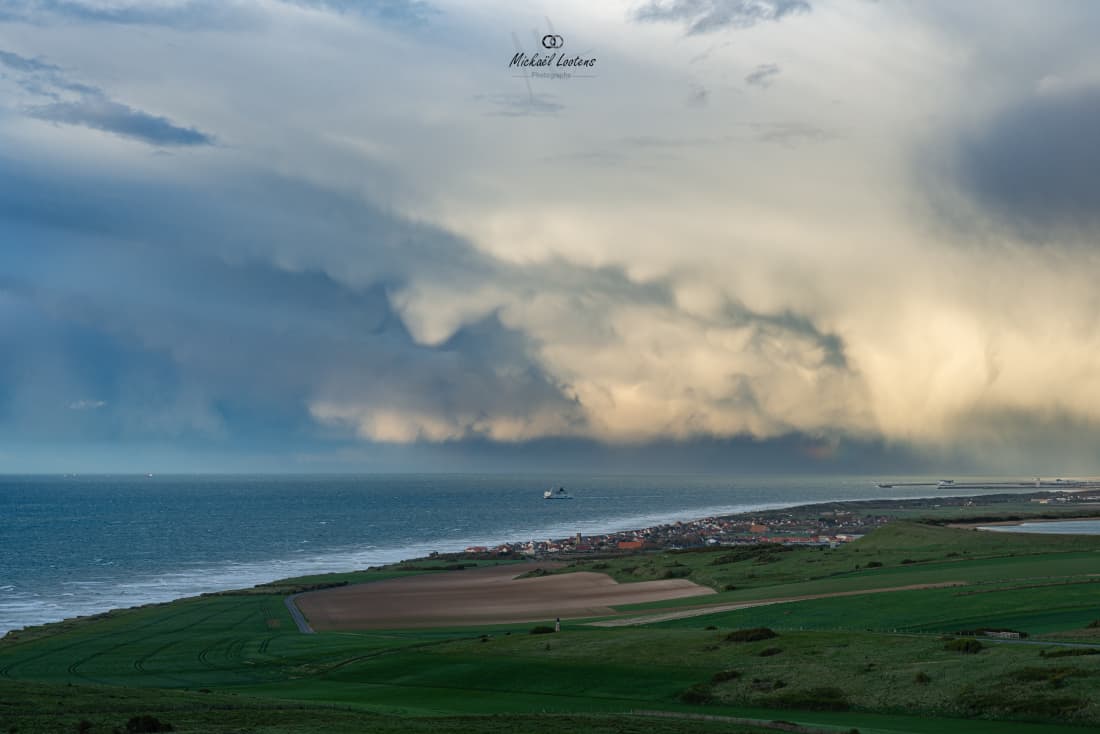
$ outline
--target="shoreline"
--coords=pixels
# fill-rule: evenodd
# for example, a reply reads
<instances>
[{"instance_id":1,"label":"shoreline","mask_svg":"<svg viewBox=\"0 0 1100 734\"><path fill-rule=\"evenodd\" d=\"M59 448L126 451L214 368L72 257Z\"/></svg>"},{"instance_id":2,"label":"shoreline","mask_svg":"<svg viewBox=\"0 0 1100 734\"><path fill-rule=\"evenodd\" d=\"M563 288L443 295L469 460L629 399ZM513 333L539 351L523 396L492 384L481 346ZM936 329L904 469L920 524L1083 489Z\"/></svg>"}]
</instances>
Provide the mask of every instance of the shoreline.
<instances>
[{"instance_id":1,"label":"shoreline","mask_svg":"<svg viewBox=\"0 0 1100 734\"><path fill-rule=\"evenodd\" d=\"M606 530L593 536L621 540L627 536L636 537L677 530L718 522L743 522L756 518L771 522L779 518L833 513L834 517L883 510L939 509L944 506L970 506L976 513L997 503L992 500L1021 502L1036 496L1072 495L1081 491L1067 490L1046 490L997 494L955 496L920 495L785 503L763 503L732 513L699 515L697 511L687 515L669 515L667 521L645 526L618 530ZM415 546L377 554L385 558L357 565L350 558L348 565L340 566L319 562L326 570L304 570L304 574L286 568L292 575L279 575L275 568L258 580L260 574L243 579L244 583L226 583L173 595L135 600L133 604L118 603L51 619L22 623L13 619L0 628L0 637L10 631L91 617L117 610L167 603L200 596L250 588L246 584L255 580L254 586L269 584L283 579L341 573L373 567L433 558L470 557L470 547L448 551L428 551L434 543L422 542ZM1099 514L1091 516L1040 517L1050 510L1045 506L1033 510L1038 516L1032 519L1022 518L959 524L975 527L999 524L1012 525L1024 522L1100 519L1100 504L1095 504ZM571 557L578 554L560 549L552 552L527 554L527 557L549 560L554 557ZM496 546L514 546L535 542L510 540ZM617 544L600 550L622 552L641 548L618 548ZM894 518L888 515L878 515L876 527ZM658 545L645 546L652 549L676 546ZM406 555L420 551L428 555ZM283 561L275 560L270 565L277 566ZM771 542L757 538L751 542ZM622 527L628 523L610 523ZM266 564L254 563L253 567Z\"/></svg>"},{"instance_id":2,"label":"shoreline","mask_svg":"<svg viewBox=\"0 0 1100 734\"><path fill-rule=\"evenodd\" d=\"M1004 527L1019 526L1027 524L1036 524L1070 522L1100 522L1100 515L1089 515L1081 516L1076 515L1056 518L1045 517L1029 518L1015 520L1008 520L973 523L948 523L947 527L962 529L979 529L985 527ZM1100 503L1092 506L1100 510Z\"/></svg>"}]
</instances>

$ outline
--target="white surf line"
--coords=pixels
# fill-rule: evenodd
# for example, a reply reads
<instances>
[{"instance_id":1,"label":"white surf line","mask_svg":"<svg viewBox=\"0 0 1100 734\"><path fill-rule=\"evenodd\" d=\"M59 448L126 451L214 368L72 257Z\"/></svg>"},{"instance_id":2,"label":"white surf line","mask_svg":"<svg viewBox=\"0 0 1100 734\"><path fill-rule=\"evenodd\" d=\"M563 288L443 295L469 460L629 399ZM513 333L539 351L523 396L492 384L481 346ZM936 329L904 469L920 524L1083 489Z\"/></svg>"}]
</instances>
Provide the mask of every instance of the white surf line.
<instances>
[{"instance_id":1,"label":"white surf line","mask_svg":"<svg viewBox=\"0 0 1100 734\"><path fill-rule=\"evenodd\" d=\"M732 603L641 616L613 619L587 623L588 626L607 627L636 626L678 619L690 618L755 607L820 599L902 591L926 589L946 588L966 585L966 581L947 582L838 592Z\"/></svg>"}]
</instances>

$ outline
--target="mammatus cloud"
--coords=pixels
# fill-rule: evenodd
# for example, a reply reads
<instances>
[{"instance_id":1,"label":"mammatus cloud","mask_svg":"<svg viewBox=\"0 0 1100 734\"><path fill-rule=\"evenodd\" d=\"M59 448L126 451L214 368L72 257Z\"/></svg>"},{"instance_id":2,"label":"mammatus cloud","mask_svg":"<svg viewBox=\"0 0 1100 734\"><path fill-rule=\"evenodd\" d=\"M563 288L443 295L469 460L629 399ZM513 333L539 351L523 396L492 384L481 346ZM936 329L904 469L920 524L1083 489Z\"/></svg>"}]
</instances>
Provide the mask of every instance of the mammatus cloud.
<instances>
[{"instance_id":1,"label":"mammatus cloud","mask_svg":"<svg viewBox=\"0 0 1100 734\"><path fill-rule=\"evenodd\" d=\"M705 34L728 28L749 28L759 23L780 20L786 16L810 12L811 6L807 0L650 0L634 10L633 19L644 22L668 22L685 26L687 35Z\"/></svg>"},{"instance_id":2,"label":"mammatus cloud","mask_svg":"<svg viewBox=\"0 0 1100 734\"><path fill-rule=\"evenodd\" d=\"M781 72L780 67L776 64L772 63L757 65L750 73L745 76L745 80L746 84L763 89L769 87Z\"/></svg>"},{"instance_id":3,"label":"mammatus cloud","mask_svg":"<svg viewBox=\"0 0 1100 734\"><path fill-rule=\"evenodd\" d=\"M408 222L339 192L270 178L187 187L150 187L30 172L8 165L0 220L27 231L7 253L20 288L9 290L31 314L24 323L61 320L135 352L126 360L135 375L118 371L118 381L81 376L86 358L76 357L65 380L98 395L122 430L225 431L218 405L264 401L263 395L295 396L314 419L377 442L527 441L551 436L627 442L750 434L763 438L867 423L855 406L861 401L859 379L848 364L841 339L793 310L768 314L676 281L638 282L616 268L595 269L559 262L505 265L440 229ZM96 246L96 267L106 279L66 294L25 281L47 250L54 265L76 270L88 255L79 237L66 242L51 234L51 201L80 201L69 213L69 227L92 232L107 218L114 243ZM139 418L132 386L151 382L154 393L180 394ZM260 245L281 267L230 265ZM174 386L165 362L195 385ZM135 311L127 305L135 298L153 299L153 306ZM155 275L166 267L174 273L169 282ZM49 361L26 349L30 361Z\"/></svg>"},{"instance_id":4,"label":"mammatus cloud","mask_svg":"<svg viewBox=\"0 0 1100 734\"><path fill-rule=\"evenodd\" d=\"M777 22L810 7L792 2L625 2L610 12L552 11L571 43L589 35L608 65L585 82L536 80L529 95L507 71L508 29L529 27L525 9L500 1L495 25L455 2L431 18L427 34L410 33L403 3L389 19L334 2L226 1L2 3L21 22L0 26L3 71L0 143L0 439L31 436L47 447L59 441L206 441L236 448L261 445L321 455L331 446L404 455L413 449L483 456L557 450L597 454L715 457L737 448L830 461L855 443L885 457L931 448L975 458L1053 456L1055 434L1082 457L1100 432L1100 342L1095 323L1100 256L1084 247L1033 248L1025 230L1070 222L1086 233L1094 189L1087 165L1071 161L1073 146L1096 146L1089 132L1058 121L1091 116L1086 83L1034 84L1054 72L998 64L996 74L1018 73L1023 82L975 72L935 23L883 4L813 5L821 24ZM913 140L941 141L937 186L1001 227L996 259L924 214ZM209 146L214 134L236 144L173 160L132 145L101 145L88 127L158 146ZM971 31L1015 58L1015 15L986 13ZM744 75L759 60L782 59L783 74L813 85L774 83L766 95L744 91L777 75ZM1069 54L1088 77L1092 39ZM1044 213L1041 190L1050 190L1059 216ZM668 23L672 27L642 34L635 21ZM214 23L220 6L237 22ZM752 33L705 34L756 25ZM1056 181L1055 160L1072 176Z\"/></svg>"}]
</instances>

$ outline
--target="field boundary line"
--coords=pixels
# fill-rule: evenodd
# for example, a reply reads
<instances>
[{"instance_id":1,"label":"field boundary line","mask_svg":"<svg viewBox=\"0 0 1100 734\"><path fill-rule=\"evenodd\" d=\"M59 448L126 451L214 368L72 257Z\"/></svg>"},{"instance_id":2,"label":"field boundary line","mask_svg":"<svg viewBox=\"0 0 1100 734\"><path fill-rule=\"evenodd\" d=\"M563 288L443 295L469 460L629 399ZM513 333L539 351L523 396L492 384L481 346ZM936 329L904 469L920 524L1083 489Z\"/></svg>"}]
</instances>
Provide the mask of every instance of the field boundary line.
<instances>
[{"instance_id":1,"label":"field boundary line","mask_svg":"<svg viewBox=\"0 0 1100 734\"><path fill-rule=\"evenodd\" d=\"M664 613L619 618L587 623L588 626L607 627L634 626L701 616L762 606L821 599L916 590L950 588L968 585L964 580L945 582L869 589L746 601L730 603Z\"/></svg>"},{"instance_id":2,"label":"field boundary line","mask_svg":"<svg viewBox=\"0 0 1100 734\"><path fill-rule=\"evenodd\" d=\"M710 721L758 727L802 734L835 734L838 730L849 729L851 727L824 728L803 725L791 722L748 718L723 715L703 714L650 710L634 710L629 713L634 716L703 721Z\"/></svg>"}]
</instances>

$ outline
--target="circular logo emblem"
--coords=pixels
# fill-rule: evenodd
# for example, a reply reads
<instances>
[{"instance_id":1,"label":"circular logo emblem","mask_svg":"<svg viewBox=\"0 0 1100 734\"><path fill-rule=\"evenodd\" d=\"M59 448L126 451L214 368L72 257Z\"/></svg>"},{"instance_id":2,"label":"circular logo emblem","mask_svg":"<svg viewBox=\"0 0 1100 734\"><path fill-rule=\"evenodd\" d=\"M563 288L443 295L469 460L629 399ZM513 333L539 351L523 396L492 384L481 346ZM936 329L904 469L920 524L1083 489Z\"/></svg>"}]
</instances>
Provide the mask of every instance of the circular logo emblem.
<instances>
[{"instance_id":1,"label":"circular logo emblem","mask_svg":"<svg viewBox=\"0 0 1100 734\"><path fill-rule=\"evenodd\" d=\"M547 34L542 37L541 43L545 49L561 49L564 44L563 38L559 35Z\"/></svg>"}]
</instances>

